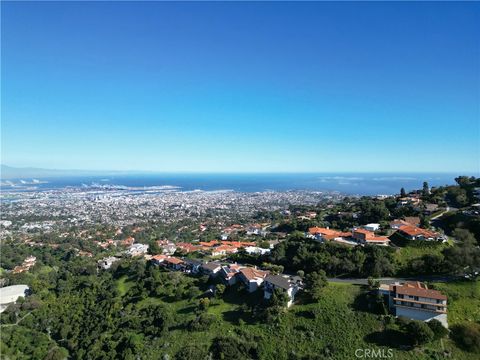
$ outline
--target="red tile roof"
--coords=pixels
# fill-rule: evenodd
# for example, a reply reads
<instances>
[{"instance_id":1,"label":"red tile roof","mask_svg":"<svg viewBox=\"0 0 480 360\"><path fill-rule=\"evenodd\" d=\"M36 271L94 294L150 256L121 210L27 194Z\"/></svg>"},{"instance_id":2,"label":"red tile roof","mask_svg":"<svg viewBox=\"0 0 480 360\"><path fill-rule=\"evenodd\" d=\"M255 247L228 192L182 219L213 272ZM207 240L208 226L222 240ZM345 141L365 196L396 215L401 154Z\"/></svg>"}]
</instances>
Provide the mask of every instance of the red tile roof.
<instances>
[{"instance_id":1,"label":"red tile roof","mask_svg":"<svg viewBox=\"0 0 480 360\"><path fill-rule=\"evenodd\" d=\"M391 285L389 288L397 294L400 294L412 296L416 296L441 300L447 300L447 296L443 295L440 291L429 289L424 283L416 282L408 282L401 285Z\"/></svg>"}]
</instances>

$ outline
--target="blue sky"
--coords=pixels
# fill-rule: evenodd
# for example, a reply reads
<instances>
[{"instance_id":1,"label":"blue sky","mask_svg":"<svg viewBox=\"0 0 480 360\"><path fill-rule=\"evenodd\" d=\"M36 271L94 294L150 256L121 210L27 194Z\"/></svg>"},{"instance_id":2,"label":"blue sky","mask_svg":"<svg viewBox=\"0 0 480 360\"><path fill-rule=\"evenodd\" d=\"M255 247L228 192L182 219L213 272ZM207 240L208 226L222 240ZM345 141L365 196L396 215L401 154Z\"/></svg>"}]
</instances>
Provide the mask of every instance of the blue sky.
<instances>
[{"instance_id":1,"label":"blue sky","mask_svg":"<svg viewBox=\"0 0 480 360\"><path fill-rule=\"evenodd\" d=\"M263 171L287 172L358 171L454 171L479 172L480 112L480 3L394 3L384 2L224 3L96 2L2 3L2 109L2 163L14 166L85 169L224 172Z\"/></svg>"}]
</instances>

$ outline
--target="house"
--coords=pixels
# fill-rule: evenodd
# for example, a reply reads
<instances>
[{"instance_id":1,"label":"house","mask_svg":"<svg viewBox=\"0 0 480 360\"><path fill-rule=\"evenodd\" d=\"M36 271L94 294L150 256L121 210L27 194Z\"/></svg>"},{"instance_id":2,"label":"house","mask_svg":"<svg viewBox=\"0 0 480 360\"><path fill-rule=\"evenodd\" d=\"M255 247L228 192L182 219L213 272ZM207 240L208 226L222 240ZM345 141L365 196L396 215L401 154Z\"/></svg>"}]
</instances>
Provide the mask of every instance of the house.
<instances>
[{"instance_id":1,"label":"house","mask_svg":"<svg viewBox=\"0 0 480 360\"><path fill-rule=\"evenodd\" d=\"M173 243L167 243L169 244L162 245L162 254L167 255L173 255L177 249L177 246Z\"/></svg>"},{"instance_id":2,"label":"house","mask_svg":"<svg viewBox=\"0 0 480 360\"><path fill-rule=\"evenodd\" d=\"M168 257L167 255L159 254L157 255L152 256L151 260L155 265L159 265Z\"/></svg>"},{"instance_id":3,"label":"house","mask_svg":"<svg viewBox=\"0 0 480 360\"><path fill-rule=\"evenodd\" d=\"M203 249L203 247L202 246L194 245L190 243L187 243L181 242L176 244L178 249L183 252L186 253L195 252Z\"/></svg>"},{"instance_id":4,"label":"house","mask_svg":"<svg viewBox=\"0 0 480 360\"><path fill-rule=\"evenodd\" d=\"M388 296L389 308L395 315L417 320L428 321L435 319L441 322L443 326L448 328L447 313L447 297L437 290L428 289L426 284L419 282L408 282L404 283L396 283L389 286Z\"/></svg>"},{"instance_id":5,"label":"house","mask_svg":"<svg viewBox=\"0 0 480 360\"><path fill-rule=\"evenodd\" d=\"M437 204L433 204L429 203L425 205L424 214L426 215L430 215L437 211L438 211L439 207Z\"/></svg>"},{"instance_id":6,"label":"house","mask_svg":"<svg viewBox=\"0 0 480 360\"><path fill-rule=\"evenodd\" d=\"M201 272L208 275L212 276L212 277L217 275L217 274L221 269L221 264L218 262L210 262L203 264L201 267Z\"/></svg>"},{"instance_id":7,"label":"house","mask_svg":"<svg viewBox=\"0 0 480 360\"><path fill-rule=\"evenodd\" d=\"M27 256L29 257L25 258L22 264L18 266L15 266L13 270L12 269L12 273L16 274L24 272L30 270L36 263L36 257L34 256Z\"/></svg>"},{"instance_id":8,"label":"house","mask_svg":"<svg viewBox=\"0 0 480 360\"><path fill-rule=\"evenodd\" d=\"M221 279L225 282L226 285L233 285L236 283L237 279L237 275L243 267L235 263L236 264L232 264L226 265L221 267L220 275Z\"/></svg>"},{"instance_id":9,"label":"house","mask_svg":"<svg viewBox=\"0 0 480 360\"><path fill-rule=\"evenodd\" d=\"M366 225L365 225L362 227L366 230L373 232L378 231L380 227L380 224L376 223L371 223Z\"/></svg>"},{"instance_id":10,"label":"house","mask_svg":"<svg viewBox=\"0 0 480 360\"><path fill-rule=\"evenodd\" d=\"M275 289L277 288L281 289L286 292L289 299L287 305L288 307L292 305L296 294L301 289L303 285L300 277L296 276L280 275L274 275L270 274L265 277L264 284L264 298L269 300L272 295Z\"/></svg>"},{"instance_id":11,"label":"house","mask_svg":"<svg viewBox=\"0 0 480 360\"><path fill-rule=\"evenodd\" d=\"M254 246L247 246L249 247L245 247L245 251L249 254L258 254L262 255L271 253L270 252L270 249L266 249Z\"/></svg>"},{"instance_id":12,"label":"house","mask_svg":"<svg viewBox=\"0 0 480 360\"><path fill-rule=\"evenodd\" d=\"M119 258L111 256L102 259L97 262L98 269L99 268L105 270L109 269L112 265L115 262L120 260L120 258Z\"/></svg>"},{"instance_id":13,"label":"house","mask_svg":"<svg viewBox=\"0 0 480 360\"><path fill-rule=\"evenodd\" d=\"M408 225L410 224L405 221L405 220L400 219L396 219L390 222L390 228L394 230L398 230L401 226Z\"/></svg>"},{"instance_id":14,"label":"house","mask_svg":"<svg viewBox=\"0 0 480 360\"><path fill-rule=\"evenodd\" d=\"M438 233L410 225L403 225L398 228L397 232L401 235L409 240L416 240L433 241L442 240L444 239L442 235Z\"/></svg>"},{"instance_id":15,"label":"house","mask_svg":"<svg viewBox=\"0 0 480 360\"><path fill-rule=\"evenodd\" d=\"M184 261L178 258L170 256L169 256L163 260L162 265L169 269L174 270L180 270L184 268Z\"/></svg>"},{"instance_id":16,"label":"house","mask_svg":"<svg viewBox=\"0 0 480 360\"><path fill-rule=\"evenodd\" d=\"M339 239L347 238L351 236L352 234L348 232L343 232L327 228L315 227L311 227L313 228L309 228L309 234L314 236L315 239L319 241L329 241Z\"/></svg>"},{"instance_id":17,"label":"house","mask_svg":"<svg viewBox=\"0 0 480 360\"><path fill-rule=\"evenodd\" d=\"M127 255L134 257L143 255L147 253L149 246L148 244L143 244L137 243L132 245L131 245L127 251L126 252Z\"/></svg>"},{"instance_id":18,"label":"house","mask_svg":"<svg viewBox=\"0 0 480 360\"><path fill-rule=\"evenodd\" d=\"M404 220L407 224L414 226L420 226L420 217L405 217Z\"/></svg>"},{"instance_id":19,"label":"house","mask_svg":"<svg viewBox=\"0 0 480 360\"><path fill-rule=\"evenodd\" d=\"M231 246L227 245L220 245L222 246L215 247L211 249L211 254L212 256L216 256L225 255L238 252L238 248L236 247Z\"/></svg>"},{"instance_id":20,"label":"house","mask_svg":"<svg viewBox=\"0 0 480 360\"><path fill-rule=\"evenodd\" d=\"M362 244L365 245L374 245L387 246L391 243L390 242L389 238L385 236L378 236L373 232L363 229L354 229L352 237L357 241Z\"/></svg>"},{"instance_id":21,"label":"house","mask_svg":"<svg viewBox=\"0 0 480 360\"><path fill-rule=\"evenodd\" d=\"M200 272L202 264L202 262L198 260L190 259L185 259L184 262L185 266L184 269L186 273L196 274Z\"/></svg>"},{"instance_id":22,"label":"house","mask_svg":"<svg viewBox=\"0 0 480 360\"><path fill-rule=\"evenodd\" d=\"M249 267L245 267L240 270L240 274L238 275L239 279L245 286L248 292L253 292L257 290L262 284L269 273L268 271L258 270L260 269Z\"/></svg>"}]
</instances>

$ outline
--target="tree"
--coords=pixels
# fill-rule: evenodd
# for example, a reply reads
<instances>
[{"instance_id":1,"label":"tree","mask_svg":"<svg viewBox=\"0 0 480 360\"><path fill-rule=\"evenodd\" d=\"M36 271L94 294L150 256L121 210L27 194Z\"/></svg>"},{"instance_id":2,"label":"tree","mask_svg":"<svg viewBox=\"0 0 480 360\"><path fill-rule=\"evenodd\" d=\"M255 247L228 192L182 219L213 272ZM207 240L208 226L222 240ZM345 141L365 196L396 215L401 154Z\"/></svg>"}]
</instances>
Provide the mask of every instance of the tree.
<instances>
[{"instance_id":1,"label":"tree","mask_svg":"<svg viewBox=\"0 0 480 360\"><path fill-rule=\"evenodd\" d=\"M423 182L422 196L424 197L428 197L430 193L430 189L428 183L428 182L424 181L426 182Z\"/></svg>"},{"instance_id":2,"label":"tree","mask_svg":"<svg viewBox=\"0 0 480 360\"><path fill-rule=\"evenodd\" d=\"M226 286L223 284L217 284L215 288L215 294L219 299L223 295L226 289Z\"/></svg>"},{"instance_id":3,"label":"tree","mask_svg":"<svg viewBox=\"0 0 480 360\"><path fill-rule=\"evenodd\" d=\"M445 249L443 253L446 262L452 271L458 273L465 275L473 280L478 274L474 274L480 270L480 248L477 246L475 238L472 233L465 229L460 229L458 228L454 230L453 234L459 243Z\"/></svg>"},{"instance_id":4,"label":"tree","mask_svg":"<svg viewBox=\"0 0 480 360\"><path fill-rule=\"evenodd\" d=\"M434 334L434 339L437 340L443 338L448 335L448 330L443 326L441 322L435 319L428 321L427 324L430 328Z\"/></svg>"},{"instance_id":5,"label":"tree","mask_svg":"<svg viewBox=\"0 0 480 360\"><path fill-rule=\"evenodd\" d=\"M210 304L210 300L207 298L201 298L199 301L198 305L198 309L201 311L206 311L208 308Z\"/></svg>"},{"instance_id":6,"label":"tree","mask_svg":"<svg viewBox=\"0 0 480 360\"><path fill-rule=\"evenodd\" d=\"M379 288L380 286L380 281L371 277L368 277L368 286L370 291L375 290Z\"/></svg>"},{"instance_id":7,"label":"tree","mask_svg":"<svg viewBox=\"0 0 480 360\"><path fill-rule=\"evenodd\" d=\"M306 276L306 288L311 297L314 301L318 301L321 297L323 288L328 284L325 271L320 270L317 272L312 272Z\"/></svg>"},{"instance_id":8,"label":"tree","mask_svg":"<svg viewBox=\"0 0 480 360\"><path fill-rule=\"evenodd\" d=\"M400 195L402 198L406 196L406 192L404 188L402 187L400 190Z\"/></svg>"},{"instance_id":9,"label":"tree","mask_svg":"<svg viewBox=\"0 0 480 360\"><path fill-rule=\"evenodd\" d=\"M406 332L410 337L411 340L414 345L419 345L427 343L434 339L434 333L427 324L422 321L412 320L407 323L405 327Z\"/></svg>"},{"instance_id":10,"label":"tree","mask_svg":"<svg viewBox=\"0 0 480 360\"><path fill-rule=\"evenodd\" d=\"M452 337L457 344L468 351L476 353L480 353L480 325L472 322L468 322L452 327Z\"/></svg>"}]
</instances>

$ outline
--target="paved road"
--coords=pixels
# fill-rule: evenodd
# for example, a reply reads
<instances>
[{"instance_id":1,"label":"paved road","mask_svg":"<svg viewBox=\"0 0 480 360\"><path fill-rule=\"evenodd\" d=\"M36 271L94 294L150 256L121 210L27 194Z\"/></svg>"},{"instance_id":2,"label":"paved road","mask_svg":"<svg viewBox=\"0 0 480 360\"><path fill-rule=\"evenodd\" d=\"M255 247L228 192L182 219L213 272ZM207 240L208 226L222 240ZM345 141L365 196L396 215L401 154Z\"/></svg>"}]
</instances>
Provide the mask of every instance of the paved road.
<instances>
[{"instance_id":1,"label":"paved road","mask_svg":"<svg viewBox=\"0 0 480 360\"><path fill-rule=\"evenodd\" d=\"M417 276L419 277L397 278L392 278L388 277L384 278L375 278L382 284L391 284L397 282L413 281L430 282L434 281L445 282L459 280L461 277L453 276ZM368 285L368 278L328 278L328 282L341 283L345 283L361 285Z\"/></svg>"}]
</instances>

